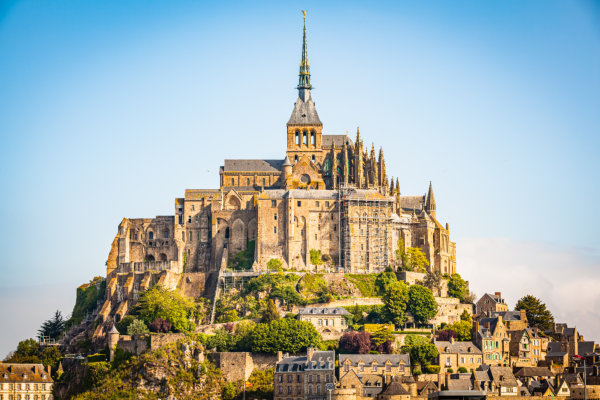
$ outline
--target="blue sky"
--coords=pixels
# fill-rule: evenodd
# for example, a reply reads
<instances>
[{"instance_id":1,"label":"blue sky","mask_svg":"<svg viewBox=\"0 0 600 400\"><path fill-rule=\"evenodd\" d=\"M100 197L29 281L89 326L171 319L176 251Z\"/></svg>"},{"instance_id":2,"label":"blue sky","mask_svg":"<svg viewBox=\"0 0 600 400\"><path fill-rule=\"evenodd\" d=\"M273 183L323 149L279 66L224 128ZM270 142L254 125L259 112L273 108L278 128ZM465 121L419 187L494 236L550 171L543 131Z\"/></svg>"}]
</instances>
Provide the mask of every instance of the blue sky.
<instances>
[{"instance_id":1,"label":"blue sky","mask_svg":"<svg viewBox=\"0 0 600 400\"><path fill-rule=\"evenodd\" d=\"M182 195L185 188L217 188L218 169L224 158L284 158L285 126L295 100L302 27L301 9L308 9L307 23L313 94L326 133L355 133L358 125L367 143L383 146L389 175L398 176L403 194L422 194L433 180L440 221L449 223L458 248L458 268L479 293L502 290L487 278L506 266L502 258L524 263L516 269L547 278L551 272L582 268L581 274L600 281L600 242L596 230L599 220L595 206L600 194L600 5L593 1L409 2L269 2L49 1L4 1L0 5L0 179L3 195L0 199L0 253L0 295L47 293L29 327L19 323L14 337L26 335L57 307L69 314L72 304L58 295L71 286L74 301L75 285L103 273L111 241L122 217L149 217L173 213L173 199ZM534 281L524 286L563 313L560 299L550 300L555 291ZM541 257L553 251L573 257ZM600 310L600 297L586 300ZM508 299L512 305L522 293L515 292ZM574 323L587 324L588 316Z\"/></svg>"}]
</instances>

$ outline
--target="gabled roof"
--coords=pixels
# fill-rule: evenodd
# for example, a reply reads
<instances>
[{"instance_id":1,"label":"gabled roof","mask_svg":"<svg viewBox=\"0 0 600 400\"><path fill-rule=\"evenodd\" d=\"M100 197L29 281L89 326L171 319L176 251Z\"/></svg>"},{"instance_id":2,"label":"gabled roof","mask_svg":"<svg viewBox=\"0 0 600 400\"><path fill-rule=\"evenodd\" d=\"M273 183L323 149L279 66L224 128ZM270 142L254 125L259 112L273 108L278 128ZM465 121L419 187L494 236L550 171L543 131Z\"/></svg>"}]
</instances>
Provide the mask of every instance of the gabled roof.
<instances>
[{"instance_id":1,"label":"gabled roof","mask_svg":"<svg viewBox=\"0 0 600 400\"><path fill-rule=\"evenodd\" d=\"M323 134L322 137L322 148L326 149L331 147L332 143L335 147L342 147L345 142L348 146L353 144L351 139L346 135L327 135Z\"/></svg>"},{"instance_id":2,"label":"gabled roof","mask_svg":"<svg viewBox=\"0 0 600 400\"><path fill-rule=\"evenodd\" d=\"M379 365L384 365L387 361L391 362L391 366L399 366L401 362L405 365L410 365L410 359L408 354L339 354L339 361L341 366L346 360L350 361L353 366L358 366L359 361L361 361L366 365L371 365L375 361Z\"/></svg>"},{"instance_id":3,"label":"gabled roof","mask_svg":"<svg viewBox=\"0 0 600 400\"><path fill-rule=\"evenodd\" d=\"M578 342L578 355L585 355L589 354L594 353L595 343L594 341L582 341Z\"/></svg>"},{"instance_id":4,"label":"gabled roof","mask_svg":"<svg viewBox=\"0 0 600 400\"><path fill-rule=\"evenodd\" d=\"M518 383L510 367L490 366L489 371L493 381L497 385L508 386L512 386L517 387Z\"/></svg>"},{"instance_id":5,"label":"gabled roof","mask_svg":"<svg viewBox=\"0 0 600 400\"><path fill-rule=\"evenodd\" d=\"M410 393L403 387L401 383L396 380L394 380L383 390L382 395L387 396L409 395Z\"/></svg>"},{"instance_id":6,"label":"gabled roof","mask_svg":"<svg viewBox=\"0 0 600 400\"><path fill-rule=\"evenodd\" d=\"M253 171L262 172L280 172L284 160L272 160L250 159L225 159L224 162L223 171L228 172L255 172Z\"/></svg>"},{"instance_id":7,"label":"gabled roof","mask_svg":"<svg viewBox=\"0 0 600 400\"><path fill-rule=\"evenodd\" d=\"M442 354L477 354L481 355L482 351L472 342L466 342L456 341L453 343L449 341L435 341L434 343L438 350Z\"/></svg>"},{"instance_id":8,"label":"gabled roof","mask_svg":"<svg viewBox=\"0 0 600 400\"><path fill-rule=\"evenodd\" d=\"M513 375L516 377L553 377L556 375L546 367L522 367Z\"/></svg>"},{"instance_id":9,"label":"gabled roof","mask_svg":"<svg viewBox=\"0 0 600 400\"><path fill-rule=\"evenodd\" d=\"M306 308L300 308L298 314L299 315L323 315L330 316L341 315L339 316L351 314L345 309L341 307L308 307Z\"/></svg>"}]
</instances>

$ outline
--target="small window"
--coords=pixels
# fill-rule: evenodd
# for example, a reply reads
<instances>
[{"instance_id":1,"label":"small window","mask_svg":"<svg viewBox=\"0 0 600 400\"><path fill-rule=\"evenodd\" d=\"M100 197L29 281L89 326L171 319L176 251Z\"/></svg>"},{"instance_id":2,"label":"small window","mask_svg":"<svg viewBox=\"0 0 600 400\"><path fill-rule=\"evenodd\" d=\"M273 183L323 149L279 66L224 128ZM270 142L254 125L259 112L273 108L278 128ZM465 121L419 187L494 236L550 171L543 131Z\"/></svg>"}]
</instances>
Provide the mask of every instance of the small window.
<instances>
[{"instance_id":1,"label":"small window","mask_svg":"<svg viewBox=\"0 0 600 400\"><path fill-rule=\"evenodd\" d=\"M231 185L234 186L234 178L231 178Z\"/></svg>"},{"instance_id":2,"label":"small window","mask_svg":"<svg viewBox=\"0 0 600 400\"><path fill-rule=\"evenodd\" d=\"M273 208L277 206L276 200L272 200L271 205Z\"/></svg>"},{"instance_id":3,"label":"small window","mask_svg":"<svg viewBox=\"0 0 600 400\"><path fill-rule=\"evenodd\" d=\"M336 226L335 223L333 227L335 232L337 229L337 225Z\"/></svg>"},{"instance_id":4,"label":"small window","mask_svg":"<svg viewBox=\"0 0 600 400\"><path fill-rule=\"evenodd\" d=\"M298 157L296 154L294 157L294 161L297 162L298 161Z\"/></svg>"},{"instance_id":5,"label":"small window","mask_svg":"<svg viewBox=\"0 0 600 400\"><path fill-rule=\"evenodd\" d=\"M151 230L149 233L149 239L152 240L153 240L154 236L153 237L153 233Z\"/></svg>"},{"instance_id":6,"label":"small window","mask_svg":"<svg viewBox=\"0 0 600 400\"><path fill-rule=\"evenodd\" d=\"M275 212L274 216L274 220L277 220L277 215Z\"/></svg>"},{"instance_id":7,"label":"small window","mask_svg":"<svg viewBox=\"0 0 600 400\"><path fill-rule=\"evenodd\" d=\"M320 202L318 201L316 201L316 207L319 207L320 206ZM320 215L319 216L320 218Z\"/></svg>"},{"instance_id":8,"label":"small window","mask_svg":"<svg viewBox=\"0 0 600 400\"><path fill-rule=\"evenodd\" d=\"M327 200L325 203L325 207L329 207L329 203Z\"/></svg>"},{"instance_id":9,"label":"small window","mask_svg":"<svg viewBox=\"0 0 600 400\"><path fill-rule=\"evenodd\" d=\"M297 201L297 206L300 207L301 207L301 201Z\"/></svg>"},{"instance_id":10,"label":"small window","mask_svg":"<svg viewBox=\"0 0 600 400\"><path fill-rule=\"evenodd\" d=\"M189 223L193 222L191 220L191 216L188 216L188 223Z\"/></svg>"},{"instance_id":11,"label":"small window","mask_svg":"<svg viewBox=\"0 0 600 400\"><path fill-rule=\"evenodd\" d=\"M316 160L315 155L312 155L312 162L314 163Z\"/></svg>"},{"instance_id":12,"label":"small window","mask_svg":"<svg viewBox=\"0 0 600 400\"><path fill-rule=\"evenodd\" d=\"M277 232L277 227L275 227L277 226L273 227L273 233L276 234Z\"/></svg>"},{"instance_id":13,"label":"small window","mask_svg":"<svg viewBox=\"0 0 600 400\"><path fill-rule=\"evenodd\" d=\"M195 215L195 222L198 223L199 221L199 215Z\"/></svg>"},{"instance_id":14,"label":"small window","mask_svg":"<svg viewBox=\"0 0 600 400\"><path fill-rule=\"evenodd\" d=\"M251 179L247 178L247 186L250 186L250 180Z\"/></svg>"},{"instance_id":15,"label":"small window","mask_svg":"<svg viewBox=\"0 0 600 400\"><path fill-rule=\"evenodd\" d=\"M262 185L265 186L266 186L266 180L264 177L262 180Z\"/></svg>"}]
</instances>

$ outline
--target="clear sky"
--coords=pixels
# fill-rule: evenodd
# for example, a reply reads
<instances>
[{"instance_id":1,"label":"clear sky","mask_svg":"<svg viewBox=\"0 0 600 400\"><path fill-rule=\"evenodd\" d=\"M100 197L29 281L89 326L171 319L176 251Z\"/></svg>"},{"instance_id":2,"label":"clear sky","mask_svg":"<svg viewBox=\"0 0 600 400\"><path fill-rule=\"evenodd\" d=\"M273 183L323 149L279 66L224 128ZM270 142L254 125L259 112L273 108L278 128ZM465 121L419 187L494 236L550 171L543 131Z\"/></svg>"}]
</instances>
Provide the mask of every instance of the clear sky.
<instances>
[{"instance_id":1,"label":"clear sky","mask_svg":"<svg viewBox=\"0 0 600 400\"><path fill-rule=\"evenodd\" d=\"M308 47L316 105L326 133L355 133L358 125L365 142L383 146L389 175L398 176L403 194L422 194L433 180L439 219L450 224L452 237L457 243L459 272L470 281L476 294L502 290L511 306L527 291L546 300L558 317L583 329L585 334L600 339L600 294L600 240L596 230L600 221L595 207L600 194L600 3L592 1L547 1L300 2L26 1L0 1L0 220L0 301L11 301L15 308L1 307L13 328L0 334L0 358L23 337L35 335L35 328L57 308L70 313L77 285L103 273L110 245L121 218L173 214L174 198L182 196L185 188L218 188L218 169L224 158L284 158L285 125L295 101L302 28L301 9L307 9ZM21 311L30 317L17 321L13 315Z\"/></svg>"}]
</instances>

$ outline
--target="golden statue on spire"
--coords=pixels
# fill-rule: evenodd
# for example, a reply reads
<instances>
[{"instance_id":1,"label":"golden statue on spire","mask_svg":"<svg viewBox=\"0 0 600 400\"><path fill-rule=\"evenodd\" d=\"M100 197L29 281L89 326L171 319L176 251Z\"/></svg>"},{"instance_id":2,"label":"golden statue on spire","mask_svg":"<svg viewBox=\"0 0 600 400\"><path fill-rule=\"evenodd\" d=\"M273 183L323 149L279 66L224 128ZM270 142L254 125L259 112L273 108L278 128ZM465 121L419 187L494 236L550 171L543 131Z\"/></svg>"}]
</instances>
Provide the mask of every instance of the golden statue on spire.
<instances>
[{"instance_id":1,"label":"golden statue on spire","mask_svg":"<svg viewBox=\"0 0 600 400\"><path fill-rule=\"evenodd\" d=\"M300 11L304 14L303 15L305 21L306 17L307 10L302 10Z\"/></svg>"}]
</instances>

